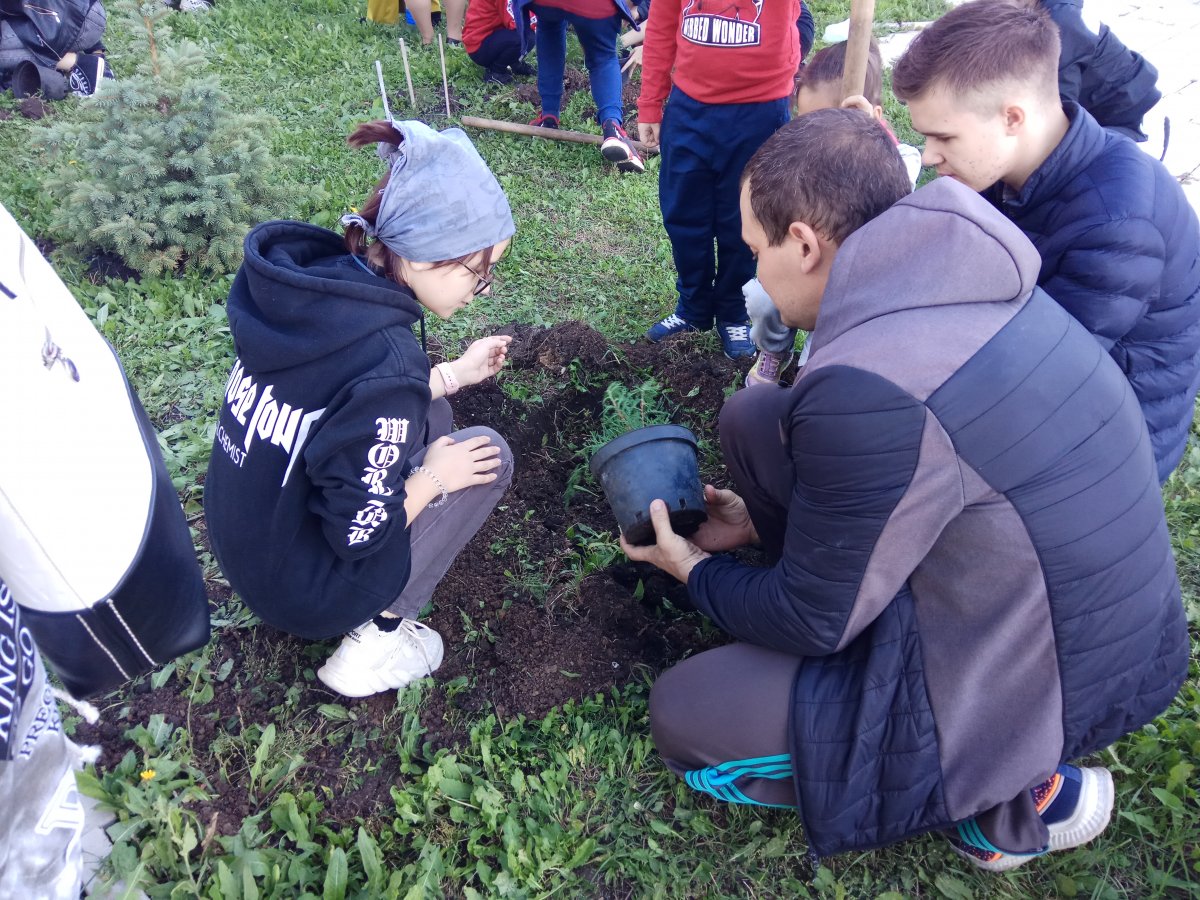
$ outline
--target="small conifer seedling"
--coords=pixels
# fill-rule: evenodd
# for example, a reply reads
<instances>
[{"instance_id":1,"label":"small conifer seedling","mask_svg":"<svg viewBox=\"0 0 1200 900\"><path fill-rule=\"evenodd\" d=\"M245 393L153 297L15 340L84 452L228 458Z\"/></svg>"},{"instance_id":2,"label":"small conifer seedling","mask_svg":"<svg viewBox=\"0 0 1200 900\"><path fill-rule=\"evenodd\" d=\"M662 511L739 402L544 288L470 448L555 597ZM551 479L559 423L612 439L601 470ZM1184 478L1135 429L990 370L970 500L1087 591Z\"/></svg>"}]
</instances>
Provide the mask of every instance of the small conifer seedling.
<instances>
[{"instance_id":1,"label":"small conifer seedling","mask_svg":"<svg viewBox=\"0 0 1200 900\"><path fill-rule=\"evenodd\" d=\"M134 54L122 58L117 80L105 82L97 94L41 130L35 141L47 150L48 164L44 187L54 200L52 227L62 242L86 253L105 251L117 254L127 265L147 276L193 267L215 272L231 271L240 261L243 236L251 225L274 216L282 208L285 192L275 174L265 135L272 122L266 117L235 112L232 100L208 68L201 48L190 41L173 42L163 18L170 10L161 4L140 6L133 0L117 4L134 38Z\"/></svg>"}]
</instances>

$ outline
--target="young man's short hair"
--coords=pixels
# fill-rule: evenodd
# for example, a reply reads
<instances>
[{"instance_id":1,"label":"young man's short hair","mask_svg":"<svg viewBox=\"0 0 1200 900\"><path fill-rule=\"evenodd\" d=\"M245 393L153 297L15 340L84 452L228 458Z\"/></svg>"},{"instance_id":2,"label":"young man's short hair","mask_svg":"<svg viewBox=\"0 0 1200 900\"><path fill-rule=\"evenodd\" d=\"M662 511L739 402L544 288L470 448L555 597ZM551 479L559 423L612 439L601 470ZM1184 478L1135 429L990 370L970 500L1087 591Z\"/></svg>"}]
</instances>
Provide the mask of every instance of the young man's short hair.
<instances>
[{"instance_id":1,"label":"young man's short hair","mask_svg":"<svg viewBox=\"0 0 1200 900\"><path fill-rule=\"evenodd\" d=\"M975 0L951 10L920 33L894 67L892 75L893 92L902 102L918 98L937 85L953 95L975 99L980 112L989 114L1000 100L997 88L1014 81L1032 86L1049 101L1058 99L1059 31L1048 13L1033 0Z\"/></svg>"},{"instance_id":2,"label":"young man's short hair","mask_svg":"<svg viewBox=\"0 0 1200 900\"><path fill-rule=\"evenodd\" d=\"M835 108L813 111L785 125L763 144L744 169L741 182L749 185L751 208L772 247L782 243L792 222L804 222L826 238L840 245L850 234L910 193L910 181L893 139L878 122L857 110Z\"/></svg>"},{"instance_id":3,"label":"young man's short hair","mask_svg":"<svg viewBox=\"0 0 1200 900\"><path fill-rule=\"evenodd\" d=\"M800 72L795 90L805 87L814 88L821 85L833 82L840 84L844 76L845 59L847 50L847 42L841 42L822 49L816 53ZM872 106L882 106L882 60L879 48L874 38L870 39L869 49L863 95Z\"/></svg>"}]
</instances>

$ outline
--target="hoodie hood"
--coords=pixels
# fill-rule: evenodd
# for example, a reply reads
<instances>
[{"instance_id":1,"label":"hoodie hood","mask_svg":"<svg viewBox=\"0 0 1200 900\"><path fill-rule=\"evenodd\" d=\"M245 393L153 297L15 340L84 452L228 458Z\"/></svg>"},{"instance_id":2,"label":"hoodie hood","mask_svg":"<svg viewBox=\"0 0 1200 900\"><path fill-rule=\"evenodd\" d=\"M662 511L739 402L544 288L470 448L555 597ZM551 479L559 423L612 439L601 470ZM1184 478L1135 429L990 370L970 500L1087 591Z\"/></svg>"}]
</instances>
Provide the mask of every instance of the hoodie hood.
<instances>
[{"instance_id":1,"label":"hoodie hood","mask_svg":"<svg viewBox=\"0 0 1200 900\"><path fill-rule=\"evenodd\" d=\"M245 238L243 262L230 293L227 308L238 355L252 370L263 373L290 368L335 353L367 336L393 326L410 326L421 318L421 309L410 289L364 270L346 250L340 236L326 229L300 222L272 221L255 226Z\"/></svg>"},{"instance_id":2,"label":"hoodie hood","mask_svg":"<svg viewBox=\"0 0 1200 900\"><path fill-rule=\"evenodd\" d=\"M950 178L939 178L905 198L854 233L839 248L822 301L812 339L814 352L844 333L872 319L903 310L974 303L992 303L1027 299L1036 285L1040 264L1039 254L1021 231L975 192Z\"/></svg>"}]
</instances>

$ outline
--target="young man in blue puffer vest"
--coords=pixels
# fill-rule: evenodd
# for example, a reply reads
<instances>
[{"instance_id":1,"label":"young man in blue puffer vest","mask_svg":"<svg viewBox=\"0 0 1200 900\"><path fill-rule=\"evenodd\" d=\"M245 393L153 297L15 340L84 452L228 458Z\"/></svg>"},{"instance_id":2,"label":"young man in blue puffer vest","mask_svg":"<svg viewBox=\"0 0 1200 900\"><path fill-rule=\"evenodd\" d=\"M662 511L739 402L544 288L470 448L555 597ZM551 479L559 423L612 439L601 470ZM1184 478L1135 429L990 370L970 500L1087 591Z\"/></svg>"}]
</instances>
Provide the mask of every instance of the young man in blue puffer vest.
<instances>
[{"instance_id":1,"label":"young man in blue puffer vest","mask_svg":"<svg viewBox=\"0 0 1200 900\"><path fill-rule=\"evenodd\" d=\"M926 136L924 163L986 195L1036 245L1042 260L1037 283L1092 333L1129 379L1149 426L1160 481L1165 481L1182 457L1194 415L1194 403L1200 380L1200 225L1178 182L1163 166L1128 139L1101 127L1083 107L1060 99L1058 84L1059 30L1044 9L1003 0L977 0L954 9L921 33L895 67L892 80L896 96L908 103L915 129Z\"/></svg>"}]
</instances>

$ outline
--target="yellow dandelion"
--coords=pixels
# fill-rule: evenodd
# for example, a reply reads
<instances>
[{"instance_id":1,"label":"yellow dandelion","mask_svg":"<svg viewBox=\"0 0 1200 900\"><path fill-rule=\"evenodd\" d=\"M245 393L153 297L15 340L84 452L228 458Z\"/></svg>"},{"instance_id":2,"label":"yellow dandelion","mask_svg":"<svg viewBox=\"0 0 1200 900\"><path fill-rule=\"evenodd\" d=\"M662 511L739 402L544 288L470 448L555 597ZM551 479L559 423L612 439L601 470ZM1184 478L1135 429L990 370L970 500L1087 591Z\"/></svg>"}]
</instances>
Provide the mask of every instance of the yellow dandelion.
<instances>
[{"instance_id":1,"label":"yellow dandelion","mask_svg":"<svg viewBox=\"0 0 1200 900\"><path fill-rule=\"evenodd\" d=\"M153 769L146 769L140 773L140 777L142 781L147 781L153 779L156 775L156 771Z\"/></svg>"},{"instance_id":2,"label":"yellow dandelion","mask_svg":"<svg viewBox=\"0 0 1200 900\"><path fill-rule=\"evenodd\" d=\"M358 208L352 206L350 209L351 212L356 214L359 212Z\"/></svg>"}]
</instances>

